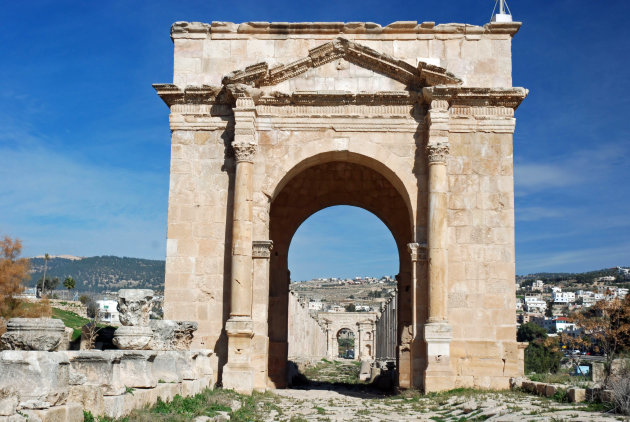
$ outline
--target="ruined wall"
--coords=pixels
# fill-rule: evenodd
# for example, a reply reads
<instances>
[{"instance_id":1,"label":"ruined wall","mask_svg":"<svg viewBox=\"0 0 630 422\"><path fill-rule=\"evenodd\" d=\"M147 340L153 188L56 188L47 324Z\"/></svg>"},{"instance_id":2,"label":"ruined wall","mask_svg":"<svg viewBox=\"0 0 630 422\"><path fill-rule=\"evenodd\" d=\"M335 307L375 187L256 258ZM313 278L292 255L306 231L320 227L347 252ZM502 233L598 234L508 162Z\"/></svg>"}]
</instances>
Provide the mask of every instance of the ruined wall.
<instances>
[{"instance_id":1,"label":"ruined wall","mask_svg":"<svg viewBox=\"0 0 630 422\"><path fill-rule=\"evenodd\" d=\"M295 357L319 359L326 356L327 346L327 341L326 332L310 314L306 304L299 301L297 296L292 291L289 295L288 322L288 355L289 359Z\"/></svg>"}]
</instances>

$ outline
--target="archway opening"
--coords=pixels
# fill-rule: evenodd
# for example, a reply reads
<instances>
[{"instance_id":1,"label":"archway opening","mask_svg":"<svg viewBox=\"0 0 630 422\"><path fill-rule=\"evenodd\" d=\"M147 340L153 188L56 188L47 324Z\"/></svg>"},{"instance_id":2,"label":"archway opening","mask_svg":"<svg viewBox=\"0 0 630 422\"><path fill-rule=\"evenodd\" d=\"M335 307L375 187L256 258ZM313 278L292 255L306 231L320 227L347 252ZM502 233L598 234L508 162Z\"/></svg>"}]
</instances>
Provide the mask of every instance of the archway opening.
<instances>
[{"instance_id":1,"label":"archway opening","mask_svg":"<svg viewBox=\"0 0 630 422\"><path fill-rule=\"evenodd\" d=\"M342 284L348 282L366 283L364 278L374 278L370 295L374 299L380 296L385 304L390 303L396 318L387 319L394 336L388 337L390 350L381 352L390 358L397 369L395 377L403 370L406 378L410 378L410 342L409 329L412 320L411 289L411 263L406 244L413 241L410 213L405 196L386 178L371 166L349 161L329 161L312 165L292 174L290 180L284 180L282 186L272 199L269 224L270 238L274 243L270 264L269 309L269 357L268 368L269 384L277 388L286 387L292 375L287 371L289 359L289 326L294 327L304 340L297 339L292 343L306 346L314 337L301 325L289 320L296 310L322 310L324 300L301 300L291 291L292 281L305 281L303 268L316 267L320 278ZM312 229L307 236L300 236L301 226L310 217L317 220L318 210L324 214L339 208L355 208L377 220L390 237L389 256L394 269L385 271L381 274L368 274L352 266L362 261L373 264L378 259L367 253L370 246L383 246L362 238L354 246L346 247L346 253L335 252L322 230ZM377 314L383 309L366 308L348 293L336 306L316 318L320 336L325 344L325 349L321 347L311 357L339 357L337 335L340 329L351 327L355 333L354 360L373 359L379 356L379 344L376 329ZM395 299L387 298L379 284L380 277L388 276L397 294ZM345 265L352 272L340 274L334 266L328 265L341 255L349 256L348 251L352 252ZM300 254L292 252L289 260L290 245L305 250L305 267L295 265ZM362 314L348 323L341 321L339 315L344 314ZM321 250L329 254L329 259L322 262L312 259ZM323 225L330 229L335 224L326 218ZM322 248L318 243L324 242L329 246ZM346 204L351 207L335 207ZM345 224L351 225L352 219Z\"/></svg>"},{"instance_id":2,"label":"archway opening","mask_svg":"<svg viewBox=\"0 0 630 422\"><path fill-rule=\"evenodd\" d=\"M355 359L355 334L351 329L347 328L343 328L337 332L338 357L342 359Z\"/></svg>"}]
</instances>

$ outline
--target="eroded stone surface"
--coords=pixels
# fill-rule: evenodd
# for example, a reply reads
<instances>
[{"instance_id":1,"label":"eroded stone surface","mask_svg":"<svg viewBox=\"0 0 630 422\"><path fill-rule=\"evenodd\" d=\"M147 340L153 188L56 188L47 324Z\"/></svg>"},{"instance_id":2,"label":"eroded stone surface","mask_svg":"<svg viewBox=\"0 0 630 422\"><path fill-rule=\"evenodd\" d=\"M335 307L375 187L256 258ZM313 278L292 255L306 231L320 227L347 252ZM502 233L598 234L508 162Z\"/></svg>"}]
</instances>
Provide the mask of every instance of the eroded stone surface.
<instances>
[{"instance_id":1,"label":"eroded stone surface","mask_svg":"<svg viewBox=\"0 0 630 422\"><path fill-rule=\"evenodd\" d=\"M141 350L150 349L149 344L153 337L153 332L150 327L144 326L121 326L116 329L113 339L113 344L123 350Z\"/></svg>"},{"instance_id":2,"label":"eroded stone surface","mask_svg":"<svg viewBox=\"0 0 630 422\"><path fill-rule=\"evenodd\" d=\"M58 319L48 318L11 318L7 325L7 332L0 337L0 349L7 350L22 350L45 351L51 351L59 349L62 345L66 336L65 331L65 327L62 321Z\"/></svg>"},{"instance_id":3,"label":"eroded stone surface","mask_svg":"<svg viewBox=\"0 0 630 422\"><path fill-rule=\"evenodd\" d=\"M153 332L153 336L149 346L150 350L188 350L192 342L194 333L197 329L197 323L190 321L153 320L148 323Z\"/></svg>"},{"instance_id":4,"label":"eroded stone surface","mask_svg":"<svg viewBox=\"0 0 630 422\"><path fill-rule=\"evenodd\" d=\"M147 326L148 324L153 303L152 301L154 293L149 289L121 289L119 292L118 301L119 319L124 326Z\"/></svg>"}]
</instances>

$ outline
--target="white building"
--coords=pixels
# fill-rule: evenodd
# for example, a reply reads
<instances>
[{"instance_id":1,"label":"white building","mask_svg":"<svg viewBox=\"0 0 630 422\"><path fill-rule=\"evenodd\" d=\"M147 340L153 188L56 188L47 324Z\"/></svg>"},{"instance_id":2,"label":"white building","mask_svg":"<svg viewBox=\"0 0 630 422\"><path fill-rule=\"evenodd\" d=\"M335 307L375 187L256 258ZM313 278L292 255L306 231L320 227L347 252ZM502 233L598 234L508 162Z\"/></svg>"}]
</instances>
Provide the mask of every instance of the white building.
<instances>
[{"instance_id":1,"label":"white building","mask_svg":"<svg viewBox=\"0 0 630 422\"><path fill-rule=\"evenodd\" d=\"M547 303L538 295L527 295L525 298L525 307L528 312L539 312L544 313L547 307Z\"/></svg>"},{"instance_id":2,"label":"white building","mask_svg":"<svg viewBox=\"0 0 630 422\"><path fill-rule=\"evenodd\" d=\"M564 292L560 291L558 292L554 292L552 295L552 299L554 303L564 304L573 303L575 302L575 293L571 292Z\"/></svg>"},{"instance_id":3,"label":"white building","mask_svg":"<svg viewBox=\"0 0 630 422\"><path fill-rule=\"evenodd\" d=\"M532 283L531 290L534 291L538 291L542 292L544 288L544 282L541 280L536 280Z\"/></svg>"},{"instance_id":4,"label":"white building","mask_svg":"<svg viewBox=\"0 0 630 422\"><path fill-rule=\"evenodd\" d=\"M315 310L319 311L323 310L324 305L322 301L310 301L308 304L308 309L311 310Z\"/></svg>"},{"instance_id":5,"label":"white building","mask_svg":"<svg viewBox=\"0 0 630 422\"><path fill-rule=\"evenodd\" d=\"M119 317L119 313L117 307L118 304L117 301L111 300L98 300L96 302L99 308L98 313L98 317L102 323L106 323L112 325L120 325Z\"/></svg>"}]
</instances>

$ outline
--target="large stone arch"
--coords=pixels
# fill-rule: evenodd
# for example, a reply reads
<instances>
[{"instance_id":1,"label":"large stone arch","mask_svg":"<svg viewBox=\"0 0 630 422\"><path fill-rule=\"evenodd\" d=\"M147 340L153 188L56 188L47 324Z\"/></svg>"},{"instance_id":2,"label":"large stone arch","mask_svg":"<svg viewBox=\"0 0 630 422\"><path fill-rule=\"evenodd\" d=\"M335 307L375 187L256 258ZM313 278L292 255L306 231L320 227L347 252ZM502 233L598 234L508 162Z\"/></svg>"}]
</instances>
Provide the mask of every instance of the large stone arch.
<instances>
[{"instance_id":1,"label":"large stone arch","mask_svg":"<svg viewBox=\"0 0 630 422\"><path fill-rule=\"evenodd\" d=\"M349 174L366 174L367 181L361 199L336 184L338 193L322 192L317 206L346 203L372 209L394 232L401 262L401 284L410 286L411 292L399 291L402 301L411 300L399 333L399 386L435 391L458 387L507 388L509 377L522 373L522 350L515 341L514 310L514 234L512 140L515 125L514 112L528 91L512 87L510 42L520 23L492 23L482 27L454 24L395 22L385 27L370 23L175 23L171 33L175 46L175 83L154 86L169 107L172 138L165 292L165 317L199 321L195 346L212 347L218 355L216 368L223 385L244 392L266 388L270 358L287 359L276 350L280 339L269 325L269 315L279 309L283 298L275 293L289 281L280 271L293 231L316 207L288 211L288 202L282 207L283 192L303 175L331 165L330 172L346 167ZM385 192L395 192L397 214L369 198ZM286 210L283 230L277 230L274 215Z\"/></svg>"},{"instance_id":2,"label":"large stone arch","mask_svg":"<svg viewBox=\"0 0 630 422\"><path fill-rule=\"evenodd\" d=\"M411 324L412 319L411 300L411 260L406 246L413 241L413 226L408 205L402 194L381 173L354 160L341 161L334 158L342 158L331 153L325 162L321 156L317 163L309 166L298 165L301 171L288 173L293 176L283 184L272 200L270 208L269 235L274 247L271 254L269 282L270 308L275 310L269 313L269 378L275 387L283 387L286 381L285 369L287 352L287 312L290 276L288 265L288 255L291 239L302 222L319 210L336 205L349 205L361 207L373 213L389 228L397 245L399 260L399 306L398 333L404 333L403 327ZM405 348L410 349L409 339L399 338L399 345L406 341ZM406 362L402 367L409 368L410 363ZM398 358L409 360L408 355ZM405 373L405 379L411 375Z\"/></svg>"}]
</instances>

